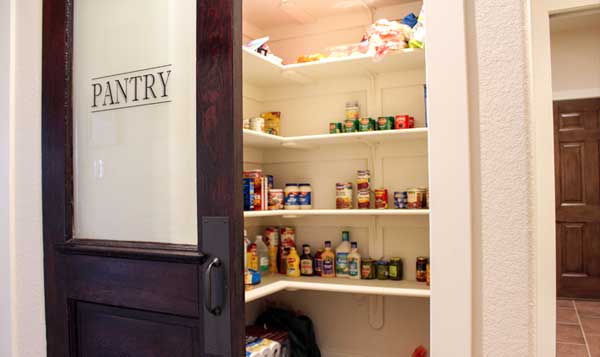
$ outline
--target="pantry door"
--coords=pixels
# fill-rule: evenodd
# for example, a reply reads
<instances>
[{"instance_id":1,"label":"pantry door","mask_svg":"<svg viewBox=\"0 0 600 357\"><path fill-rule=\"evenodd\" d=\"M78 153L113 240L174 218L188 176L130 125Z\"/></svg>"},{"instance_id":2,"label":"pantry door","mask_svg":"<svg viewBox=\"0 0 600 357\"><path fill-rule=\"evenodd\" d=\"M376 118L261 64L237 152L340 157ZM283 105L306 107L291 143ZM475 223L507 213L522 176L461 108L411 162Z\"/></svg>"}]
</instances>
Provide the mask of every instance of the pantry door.
<instances>
[{"instance_id":1,"label":"pantry door","mask_svg":"<svg viewBox=\"0 0 600 357\"><path fill-rule=\"evenodd\" d=\"M43 0L42 156L43 222L47 348L48 357L156 357L243 356L244 350L244 303L242 235L243 224L241 176L242 172L241 82L241 0Z\"/></svg>"},{"instance_id":2,"label":"pantry door","mask_svg":"<svg viewBox=\"0 0 600 357\"><path fill-rule=\"evenodd\" d=\"M557 293L559 297L600 299L600 98L590 99L558 101L554 103L555 165L556 187L557 277Z\"/></svg>"}]
</instances>

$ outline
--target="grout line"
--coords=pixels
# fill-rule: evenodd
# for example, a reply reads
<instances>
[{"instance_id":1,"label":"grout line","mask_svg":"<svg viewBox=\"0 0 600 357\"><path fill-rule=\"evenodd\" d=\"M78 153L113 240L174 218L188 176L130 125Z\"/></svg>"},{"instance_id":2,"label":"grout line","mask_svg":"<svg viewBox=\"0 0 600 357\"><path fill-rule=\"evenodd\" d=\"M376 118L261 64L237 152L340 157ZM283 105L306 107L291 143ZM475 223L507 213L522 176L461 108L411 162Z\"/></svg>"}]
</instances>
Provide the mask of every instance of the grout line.
<instances>
[{"instance_id":1,"label":"grout line","mask_svg":"<svg viewBox=\"0 0 600 357\"><path fill-rule=\"evenodd\" d=\"M574 307L579 324L580 329L582 333L585 344L586 349L587 351L588 357L592 357L591 354L586 336L586 334L581 321L575 300L572 300L572 303Z\"/></svg>"}]
</instances>

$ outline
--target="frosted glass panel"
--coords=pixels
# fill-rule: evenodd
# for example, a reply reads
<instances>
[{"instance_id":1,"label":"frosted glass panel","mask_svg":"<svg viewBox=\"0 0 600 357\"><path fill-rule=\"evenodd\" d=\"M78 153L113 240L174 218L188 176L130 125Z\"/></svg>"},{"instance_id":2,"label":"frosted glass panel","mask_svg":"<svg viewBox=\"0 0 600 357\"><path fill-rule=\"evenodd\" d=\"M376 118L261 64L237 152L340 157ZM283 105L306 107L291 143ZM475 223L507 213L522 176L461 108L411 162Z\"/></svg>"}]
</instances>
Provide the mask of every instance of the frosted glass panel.
<instances>
[{"instance_id":1,"label":"frosted glass panel","mask_svg":"<svg viewBox=\"0 0 600 357\"><path fill-rule=\"evenodd\" d=\"M196 35L196 0L77 0L74 4L73 88L75 221L74 236L80 238L127 240L195 244L197 240L196 201L195 81Z\"/></svg>"}]
</instances>

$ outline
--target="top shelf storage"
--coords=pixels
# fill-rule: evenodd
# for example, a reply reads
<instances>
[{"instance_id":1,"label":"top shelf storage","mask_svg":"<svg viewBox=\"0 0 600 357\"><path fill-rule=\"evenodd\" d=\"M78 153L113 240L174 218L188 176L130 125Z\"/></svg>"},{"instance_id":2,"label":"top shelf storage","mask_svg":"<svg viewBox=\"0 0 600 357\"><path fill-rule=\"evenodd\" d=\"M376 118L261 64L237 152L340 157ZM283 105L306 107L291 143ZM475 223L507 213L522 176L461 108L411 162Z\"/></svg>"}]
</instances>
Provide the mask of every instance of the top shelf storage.
<instances>
[{"instance_id":1,"label":"top shelf storage","mask_svg":"<svg viewBox=\"0 0 600 357\"><path fill-rule=\"evenodd\" d=\"M371 75L421 69L425 69L425 55L423 50L417 49L406 49L388 54L375 63L373 55L362 55L339 58L329 58L314 62L286 65L282 65L243 47L243 80L252 85L261 87L300 84L308 84L323 79L329 79L350 76Z\"/></svg>"}]
</instances>

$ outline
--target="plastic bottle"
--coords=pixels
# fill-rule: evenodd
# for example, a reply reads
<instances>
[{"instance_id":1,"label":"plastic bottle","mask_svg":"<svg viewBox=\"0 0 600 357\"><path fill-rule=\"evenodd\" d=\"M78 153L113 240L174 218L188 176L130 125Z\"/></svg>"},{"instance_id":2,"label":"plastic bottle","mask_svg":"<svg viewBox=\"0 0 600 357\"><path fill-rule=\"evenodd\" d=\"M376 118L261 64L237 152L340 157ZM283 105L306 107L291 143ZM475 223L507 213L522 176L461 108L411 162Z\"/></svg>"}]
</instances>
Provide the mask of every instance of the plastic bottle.
<instances>
[{"instance_id":1,"label":"plastic bottle","mask_svg":"<svg viewBox=\"0 0 600 357\"><path fill-rule=\"evenodd\" d=\"M354 279L361 279L361 257L358 251L357 242L351 242L351 251L348 255L349 278Z\"/></svg>"},{"instance_id":2,"label":"plastic bottle","mask_svg":"<svg viewBox=\"0 0 600 357\"><path fill-rule=\"evenodd\" d=\"M312 207L312 189L310 184L306 183L303 183L299 184L299 197L298 201L300 210L301 209L311 209Z\"/></svg>"},{"instance_id":3,"label":"plastic bottle","mask_svg":"<svg viewBox=\"0 0 600 357\"><path fill-rule=\"evenodd\" d=\"M310 245L304 243L303 248L303 252L300 258L300 267L301 275L304 276L310 276L314 275L314 263L313 258L310 251Z\"/></svg>"},{"instance_id":4,"label":"plastic bottle","mask_svg":"<svg viewBox=\"0 0 600 357\"><path fill-rule=\"evenodd\" d=\"M336 259L335 257L336 276L338 277L347 278L349 275L348 259L348 255L351 251L351 247L349 235L349 231L342 231L342 241L337 247L335 253Z\"/></svg>"},{"instance_id":5,"label":"plastic bottle","mask_svg":"<svg viewBox=\"0 0 600 357\"><path fill-rule=\"evenodd\" d=\"M258 254L259 270L262 276L269 272L269 249L266 244L265 244L261 235L257 235L255 241L257 254Z\"/></svg>"},{"instance_id":6,"label":"plastic bottle","mask_svg":"<svg viewBox=\"0 0 600 357\"><path fill-rule=\"evenodd\" d=\"M317 276L322 276L323 266L322 252L323 254L324 249L321 248L317 250L317 251L314 258L314 275Z\"/></svg>"},{"instance_id":7,"label":"plastic bottle","mask_svg":"<svg viewBox=\"0 0 600 357\"><path fill-rule=\"evenodd\" d=\"M331 245L331 241L325 241L325 250L322 252L321 257L323 261L323 268L321 276L325 278L331 278L335 277L336 272L335 267L335 254L332 250Z\"/></svg>"},{"instance_id":8,"label":"plastic bottle","mask_svg":"<svg viewBox=\"0 0 600 357\"><path fill-rule=\"evenodd\" d=\"M257 252L257 248L255 243L251 243L248 247L247 251L247 255L248 269L253 269L251 270L259 271L259 261Z\"/></svg>"},{"instance_id":9,"label":"plastic bottle","mask_svg":"<svg viewBox=\"0 0 600 357\"><path fill-rule=\"evenodd\" d=\"M289 277L298 277L301 275L300 270L300 258L295 248L291 246L289 254L287 256L287 271L286 275Z\"/></svg>"}]
</instances>

